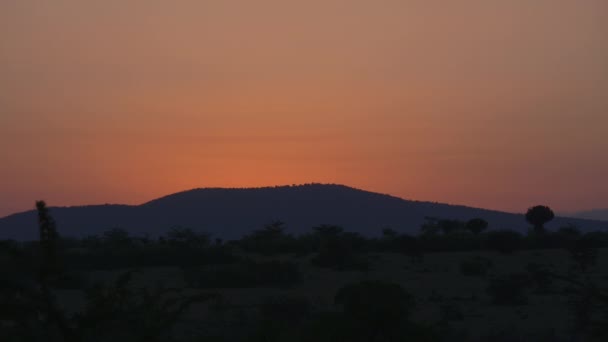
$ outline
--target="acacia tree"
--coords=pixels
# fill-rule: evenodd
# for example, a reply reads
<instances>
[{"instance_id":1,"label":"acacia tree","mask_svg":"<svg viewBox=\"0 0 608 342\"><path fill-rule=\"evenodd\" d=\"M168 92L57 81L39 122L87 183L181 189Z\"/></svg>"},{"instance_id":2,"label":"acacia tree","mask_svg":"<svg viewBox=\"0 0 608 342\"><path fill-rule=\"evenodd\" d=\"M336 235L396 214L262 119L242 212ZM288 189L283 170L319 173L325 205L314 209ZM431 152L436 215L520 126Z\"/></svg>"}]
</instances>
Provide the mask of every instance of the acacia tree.
<instances>
[{"instance_id":1,"label":"acacia tree","mask_svg":"<svg viewBox=\"0 0 608 342\"><path fill-rule=\"evenodd\" d=\"M554 212L547 206L540 205L529 208L525 216L528 222L533 225L534 229L537 234L542 234L545 232L544 225L555 217Z\"/></svg>"}]
</instances>

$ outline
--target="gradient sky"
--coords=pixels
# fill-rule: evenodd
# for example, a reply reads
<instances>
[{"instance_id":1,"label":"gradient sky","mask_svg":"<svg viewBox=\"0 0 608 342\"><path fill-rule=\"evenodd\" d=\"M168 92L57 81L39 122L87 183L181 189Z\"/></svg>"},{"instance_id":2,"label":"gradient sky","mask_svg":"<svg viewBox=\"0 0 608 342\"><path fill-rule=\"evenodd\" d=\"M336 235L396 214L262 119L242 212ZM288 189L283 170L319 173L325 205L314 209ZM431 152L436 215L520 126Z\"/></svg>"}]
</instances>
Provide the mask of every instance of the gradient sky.
<instances>
[{"instance_id":1,"label":"gradient sky","mask_svg":"<svg viewBox=\"0 0 608 342\"><path fill-rule=\"evenodd\" d=\"M213 0L117 0L95 1L69 0L9 0L0 2L0 216L32 208L35 200L44 199L52 205L111 203L137 204L165 194L198 187L221 186L233 187L318 182L340 183L412 199L439 201L519 212L539 202L564 212L608 205L608 2L604 0L472 0L448 1L422 0Z\"/></svg>"}]
</instances>

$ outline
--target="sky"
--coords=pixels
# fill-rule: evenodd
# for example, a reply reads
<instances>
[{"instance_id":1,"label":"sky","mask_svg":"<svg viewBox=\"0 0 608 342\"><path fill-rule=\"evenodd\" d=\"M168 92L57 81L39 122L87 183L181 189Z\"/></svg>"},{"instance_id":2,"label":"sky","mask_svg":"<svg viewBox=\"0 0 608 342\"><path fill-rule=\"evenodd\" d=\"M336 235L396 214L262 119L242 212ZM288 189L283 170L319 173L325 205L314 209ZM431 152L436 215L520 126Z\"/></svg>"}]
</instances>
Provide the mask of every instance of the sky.
<instances>
[{"instance_id":1,"label":"sky","mask_svg":"<svg viewBox=\"0 0 608 342\"><path fill-rule=\"evenodd\" d=\"M51 205L116 203L137 204L177 191L205 187L248 187L316 182L338 183L408 198L519 212L542 203L563 212L608 206L608 2L604 0L473 0L447 1L423 0L117 0L95 1L69 0L10 0L0 2L0 216L34 208L34 200L44 199Z\"/></svg>"}]
</instances>

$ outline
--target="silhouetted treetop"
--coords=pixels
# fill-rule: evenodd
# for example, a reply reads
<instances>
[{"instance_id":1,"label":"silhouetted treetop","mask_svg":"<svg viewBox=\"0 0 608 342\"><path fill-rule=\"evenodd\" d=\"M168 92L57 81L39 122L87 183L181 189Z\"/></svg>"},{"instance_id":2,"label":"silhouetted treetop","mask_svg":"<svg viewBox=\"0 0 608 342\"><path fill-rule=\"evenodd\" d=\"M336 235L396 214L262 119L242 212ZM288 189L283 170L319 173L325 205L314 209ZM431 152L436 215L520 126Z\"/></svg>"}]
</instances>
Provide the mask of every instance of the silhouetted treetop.
<instances>
[{"instance_id":1,"label":"silhouetted treetop","mask_svg":"<svg viewBox=\"0 0 608 342\"><path fill-rule=\"evenodd\" d=\"M535 232L540 234L545 232L544 225L555 217L554 212L547 206L540 205L529 208L525 216L527 221L534 226Z\"/></svg>"}]
</instances>

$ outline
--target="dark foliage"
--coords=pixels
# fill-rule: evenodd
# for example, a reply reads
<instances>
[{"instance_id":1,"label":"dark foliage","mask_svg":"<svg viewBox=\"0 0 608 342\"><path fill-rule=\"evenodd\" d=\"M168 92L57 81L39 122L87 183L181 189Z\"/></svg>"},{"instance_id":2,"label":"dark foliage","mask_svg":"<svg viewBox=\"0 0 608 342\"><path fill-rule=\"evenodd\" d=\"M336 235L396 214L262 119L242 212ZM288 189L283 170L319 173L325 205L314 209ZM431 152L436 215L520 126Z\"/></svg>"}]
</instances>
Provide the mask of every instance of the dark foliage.
<instances>
[{"instance_id":1,"label":"dark foliage","mask_svg":"<svg viewBox=\"0 0 608 342\"><path fill-rule=\"evenodd\" d=\"M523 247L523 236L515 231L505 230L500 230L496 231L492 231L487 234L485 244L486 248L504 253L511 253L520 249Z\"/></svg>"},{"instance_id":2,"label":"dark foliage","mask_svg":"<svg viewBox=\"0 0 608 342\"><path fill-rule=\"evenodd\" d=\"M527 221L532 224L537 234L542 234L545 232L544 225L555 217L554 213L548 206L538 205L533 207L529 208L525 216Z\"/></svg>"},{"instance_id":3,"label":"dark foliage","mask_svg":"<svg viewBox=\"0 0 608 342\"><path fill-rule=\"evenodd\" d=\"M280 221L276 221L266 225L263 229L257 230L241 239L238 244L242 249L248 252L258 253L264 255L271 255L284 254L293 251L294 240L292 236L285 234L286 224Z\"/></svg>"},{"instance_id":4,"label":"dark foliage","mask_svg":"<svg viewBox=\"0 0 608 342\"><path fill-rule=\"evenodd\" d=\"M74 275L66 272L58 257L59 246L57 233L54 222L44 202L36 202L39 216L40 242L35 249L39 257L37 277L4 283L0 290L0 317L3 321L0 330L5 341L58 341L71 342L128 340L129 341L166 341L171 328L176 322L179 316L192 304L206 301L216 295L210 294L182 295L180 290L162 289L152 292L145 288L137 289L128 287L133 272L129 272L118 278L114 285L99 285L88 287L82 283L77 284L88 291L86 306L82 312L76 315L68 315L57 302L53 289L67 285L74 285ZM3 326L8 321L8 327Z\"/></svg>"},{"instance_id":5,"label":"dark foliage","mask_svg":"<svg viewBox=\"0 0 608 342\"><path fill-rule=\"evenodd\" d=\"M467 221L466 225L466 229L472 233L475 234L479 234L487 229L489 224L486 220L479 218L475 218L468 221Z\"/></svg>"},{"instance_id":6,"label":"dark foliage","mask_svg":"<svg viewBox=\"0 0 608 342\"><path fill-rule=\"evenodd\" d=\"M321 227L328 230L316 230L319 235L320 241L319 253L311 259L312 264L318 267L331 269L340 271L353 270L358 270L362 271L368 269L369 265L367 261L362 254L366 245L366 239L355 233L344 233L336 227Z\"/></svg>"}]
</instances>

